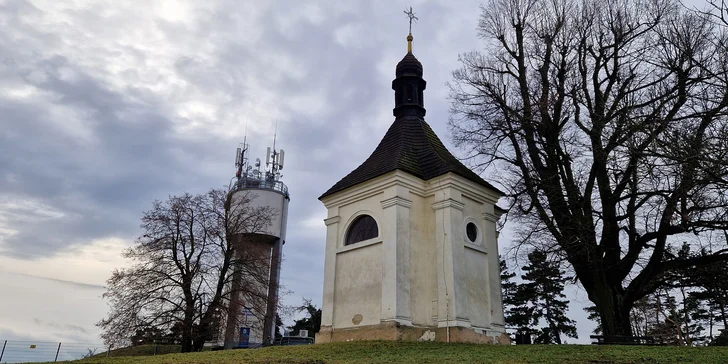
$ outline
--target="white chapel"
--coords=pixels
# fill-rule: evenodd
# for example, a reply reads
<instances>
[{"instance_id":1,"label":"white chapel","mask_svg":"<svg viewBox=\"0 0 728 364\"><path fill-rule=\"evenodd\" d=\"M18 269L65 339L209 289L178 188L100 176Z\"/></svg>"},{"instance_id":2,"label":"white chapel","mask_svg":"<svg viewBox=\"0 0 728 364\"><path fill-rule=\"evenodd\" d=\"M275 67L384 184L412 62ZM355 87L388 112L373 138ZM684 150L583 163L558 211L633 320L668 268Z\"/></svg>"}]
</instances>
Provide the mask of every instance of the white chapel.
<instances>
[{"instance_id":1,"label":"white chapel","mask_svg":"<svg viewBox=\"0 0 728 364\"><path fill-rule=\"evenodd\" d=\"M368 159L319 197L328 211L321 331L316 336L316 343L356 340L418 340L506 344L511 341L505 333L498 253L496 222L504 211L495 205L503 193L462 164L447 149L425 120L423 66L412 53L412 34L408 39L408 52L397 65L392 87L395 93L394 122Z\"/></svg>"}]
</instances>

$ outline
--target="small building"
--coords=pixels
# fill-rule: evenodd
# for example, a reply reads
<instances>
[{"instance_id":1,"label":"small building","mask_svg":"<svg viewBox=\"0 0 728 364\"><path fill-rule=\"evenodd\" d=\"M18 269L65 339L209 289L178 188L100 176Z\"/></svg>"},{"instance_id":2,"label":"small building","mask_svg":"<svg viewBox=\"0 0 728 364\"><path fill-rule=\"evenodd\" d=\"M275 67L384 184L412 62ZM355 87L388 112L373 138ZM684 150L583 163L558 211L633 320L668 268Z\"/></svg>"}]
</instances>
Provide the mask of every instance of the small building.
<instances>
[{"instance_id":1,"label":"small building","mask_svg":"<svg viewBox=\"0 0 728 364\"><path fill-rule=\"evenodd\" d=\"M394 122L369 158L319 197L328 210L321 331L316 336L316 343L356 340L420 340L509 344L510 339L505 333L497 241L496 222L504 211L495 205L503 193L469 169L450 153L425 120L423 66L412 53L412 35L408 34L408 52L397 65L392 87L395 92Z\"/></svg>"}]
</instances>

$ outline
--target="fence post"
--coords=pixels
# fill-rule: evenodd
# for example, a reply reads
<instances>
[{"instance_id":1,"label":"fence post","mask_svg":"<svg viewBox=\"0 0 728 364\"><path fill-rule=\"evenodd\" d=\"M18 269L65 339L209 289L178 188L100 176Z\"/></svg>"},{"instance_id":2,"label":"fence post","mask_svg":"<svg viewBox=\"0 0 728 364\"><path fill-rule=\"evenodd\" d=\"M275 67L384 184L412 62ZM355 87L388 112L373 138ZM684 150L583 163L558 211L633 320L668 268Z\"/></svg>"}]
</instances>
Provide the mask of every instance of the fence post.
<instances>
[{"instance_id":1,"label":"fence post","mask_svg":"<svg viewBox=\"0 0 728 364\"><path fill-rule=\"evenodd\" d=\"M56 362L58 358L59 353L61 346L62 343L60 341L59 343L55 357L54 362Z\"/></svg>"},{"instance_id":2,"label":"fence post","mask_svg":"<svg viewBox=\"0 0 728 364\"><path fill-rule=\"evenodd\" d=\"M7 340L5 340L4 343L2 350L0 353L0 363L2 359L2 357L3 357L7 342Z\"/></svg>"}]
</instances>

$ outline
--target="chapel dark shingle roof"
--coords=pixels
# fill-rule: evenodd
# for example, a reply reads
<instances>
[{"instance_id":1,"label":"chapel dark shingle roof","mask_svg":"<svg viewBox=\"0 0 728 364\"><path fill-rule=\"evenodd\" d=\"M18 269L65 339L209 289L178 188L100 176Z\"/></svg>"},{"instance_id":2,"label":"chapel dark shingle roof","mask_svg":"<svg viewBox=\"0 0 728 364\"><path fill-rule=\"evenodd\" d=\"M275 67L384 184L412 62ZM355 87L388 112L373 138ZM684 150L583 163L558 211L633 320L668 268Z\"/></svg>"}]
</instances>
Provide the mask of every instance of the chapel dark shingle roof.
<instances>
[{"instance_id":1,"label":"chapel dark shingle roof","mask_svg":"<svg viewBox=\"0 0 728 364\"><path fill-rule=\"evenodd\" d=\"M382 175L398 169L411 174L422 179L427 180L452 172L474 182L499 192L497 188L490 184L464 165L450 153L428 124L420 117L400 117L395 120L377 147L365 162L338 182L321 196L320 199Z\"/></svg>"},{"instance_id":2,"label":"chapel dark shingle roof","mask_svg":"<svg viewBox=\"0 0 728 364\"><path fill-rule=\"evenodd\" d=\"M423 67L419 60L415 57L413 53L408 52L398 64L397 64L395 73L396 77L401 77L405 75L410 74L414 75L418 77L423 77Z\"/></svg>"}]
</instances>

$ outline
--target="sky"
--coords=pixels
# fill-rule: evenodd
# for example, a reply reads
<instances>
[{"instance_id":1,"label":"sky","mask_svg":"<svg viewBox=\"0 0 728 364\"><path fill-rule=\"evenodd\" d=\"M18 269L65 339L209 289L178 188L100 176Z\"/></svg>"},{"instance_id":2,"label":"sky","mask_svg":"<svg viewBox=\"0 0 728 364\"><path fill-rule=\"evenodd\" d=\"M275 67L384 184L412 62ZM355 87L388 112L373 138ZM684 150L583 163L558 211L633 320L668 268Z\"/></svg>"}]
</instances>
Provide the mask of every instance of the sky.
<instances>
[{"instance_id":1,"label":"sky","mask_svg":"<svg viewBox=\"0 0 728 364\"><path fill-rule=\"evenodd\" d=\"M246 133L254 157L264 158L277 124L277 146L287 151L283 179L292 194L281 281L291 293L284 297L284 304L300 304L305 297L321 306L326 209L316 198L368 157L392 122L393 93L391 86L396 63L405 55L408 21L402 10L412 5L419 19L413 26L414 53L424 65L426 120L455 155L464 156L449 140L447 126L449 102L447 96L451 71L458 67L458 54L484 48L476 33L480 2L471 0L273 1L171 1L0 0L0 251L0 339L87 342L101 342L95 325L109 310L101 295L112 270L126 265L119 253L141 233L138 220L153 200L185 192L196 193L227 186L234 173L234 152ZM582 289L570 289L573 316L579 323L580 342L587 342L592 326L580 308L588 301ZM508 246L508 225L501 237L501 251Z\"/></svg>"}]
</instances>

